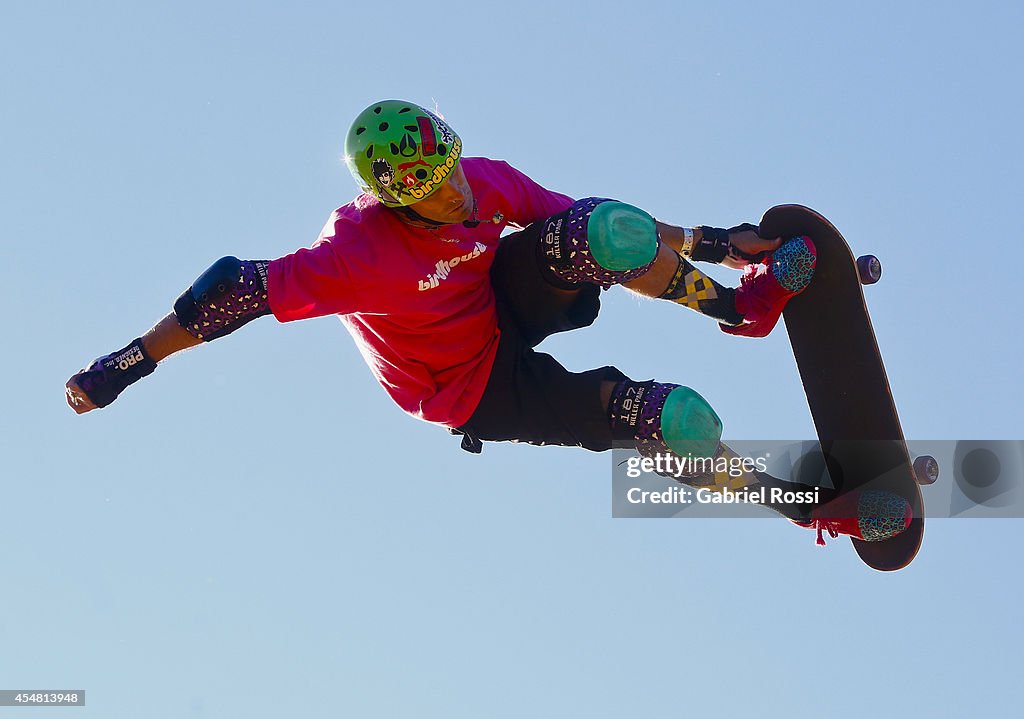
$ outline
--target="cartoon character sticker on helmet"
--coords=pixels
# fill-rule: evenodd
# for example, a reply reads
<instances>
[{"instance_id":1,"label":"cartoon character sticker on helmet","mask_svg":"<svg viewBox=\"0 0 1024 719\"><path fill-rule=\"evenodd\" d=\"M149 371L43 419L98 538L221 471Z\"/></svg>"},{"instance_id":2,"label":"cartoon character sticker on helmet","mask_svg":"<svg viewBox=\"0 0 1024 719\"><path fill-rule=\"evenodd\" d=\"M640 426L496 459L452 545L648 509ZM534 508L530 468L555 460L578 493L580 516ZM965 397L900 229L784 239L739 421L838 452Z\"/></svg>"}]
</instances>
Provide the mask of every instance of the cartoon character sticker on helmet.
<instances>
[{"instance_id":1,"label":"cartoon character sticker on helmet","mask_svg":"<svg viewBox=\"0 0 1024 719\"><path fill-rule=\"evenodd\" d=\"M378 190L380 195L386 195L390 202L398 202L388 189L395 179L395 170L385 158L377 158L371 162L371 171L378 184Z\"/></svg>"}]
</instances>

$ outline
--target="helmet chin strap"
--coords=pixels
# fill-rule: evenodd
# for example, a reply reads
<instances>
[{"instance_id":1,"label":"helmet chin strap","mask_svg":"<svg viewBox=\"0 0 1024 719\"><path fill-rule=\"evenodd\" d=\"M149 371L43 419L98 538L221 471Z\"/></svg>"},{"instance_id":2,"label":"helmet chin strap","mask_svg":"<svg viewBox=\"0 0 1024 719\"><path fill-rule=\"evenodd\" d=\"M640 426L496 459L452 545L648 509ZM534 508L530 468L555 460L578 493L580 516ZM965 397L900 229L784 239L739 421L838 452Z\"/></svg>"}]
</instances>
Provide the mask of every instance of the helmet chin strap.
<instances>
[{"instance_id":1,"label":"helmet chin strap","mask_svg":"<svg viewBox=\"0 0 1024 719\"><path fill-rule=\"evenodd\" d=\"M391 208L412 224L425 227L427 229L437 229L444 226L461 223L445 223L436 221L425 217L418 213L410 206L400 206ZM472 229L479 225L481 221L476 219L477 211L477 205L475 197L473 203L472 219L461 222L464 227Z\"/></svg>"},{"instance_id":2,"label":"helmet chin strap","mask_svg":"<svg viewBox=\"0 0 1024 719\"><path fill-rule=\"evenodd\" d=\"M421 215L409 206L399 206L390 208L405 219L409 223L418 226L424 227L428 229L436 229L450 223L442 223L432 220Z\"/></svg>"}]
</instances>

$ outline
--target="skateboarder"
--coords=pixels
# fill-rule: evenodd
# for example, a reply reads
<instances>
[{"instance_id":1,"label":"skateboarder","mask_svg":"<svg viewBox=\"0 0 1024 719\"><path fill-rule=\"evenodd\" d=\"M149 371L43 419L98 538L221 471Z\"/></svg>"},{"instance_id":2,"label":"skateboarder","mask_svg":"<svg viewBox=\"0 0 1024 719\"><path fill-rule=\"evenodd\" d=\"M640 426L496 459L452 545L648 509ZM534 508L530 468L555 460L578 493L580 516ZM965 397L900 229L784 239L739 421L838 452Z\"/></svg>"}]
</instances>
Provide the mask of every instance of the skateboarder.
<instances>
[{"instance_id":1,"label":"skateboarder","mask_svg":"<svg viewBox=\"0 0 1024 719\"><path fill-rule=\"evenodd\" d=\"M461 435L463 449L480 452L482 442L506 440L607 450L615 443L631 443L644 456L712 457L718 452L723 423L696 391L677 384L632 380L611 365L575 374L533 347L551 334L591 325L599 312L601 290L619 284L638 294L681 304L717 320L726 332L762 337L773 329L787 300L807 286L813 272L816 250L808 237L762 239L754 226L684 228L659 222L635 206L596 197L577 200L545 189L503 161L464 157L461 139L442 117L410 102L392 100L371 104L353 122L345 143L346 162L364 192L334 212L313 246L271 261L224 257L212 264L174 303L173 311L147 333L74 375L66 384L68 403L78 414L105 407L172 353L228 335L253 319L272 313L281 322L339 314L381 386L405 412ZM745 271L738 289L724 287L694 267L694 260L719 263ZM856 521L829 520L827 529L861 537ZM791 518L807 526L825 526L806 512Z\"/></svg>"}]
</instances>

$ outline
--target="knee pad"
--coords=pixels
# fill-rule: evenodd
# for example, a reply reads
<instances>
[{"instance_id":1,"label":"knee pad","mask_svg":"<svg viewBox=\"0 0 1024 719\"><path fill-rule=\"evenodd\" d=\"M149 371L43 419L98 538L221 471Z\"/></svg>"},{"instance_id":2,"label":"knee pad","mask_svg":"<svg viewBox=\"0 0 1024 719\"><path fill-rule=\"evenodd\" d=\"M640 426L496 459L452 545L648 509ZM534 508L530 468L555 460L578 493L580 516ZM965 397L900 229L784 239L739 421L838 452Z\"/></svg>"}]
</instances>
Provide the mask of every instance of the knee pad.
<instances>
[{"instance_id":1,"label":"knee pad","mask_svg":"<svg viewBox=\"0 0 1024 719\"><path fill-rule=\"evenodd\" d=\"M696 458L713 457L717 454L723 428L721 420L706 400L691 388L678 385L652 382L638 383L627 380L619 384L614 392L609 407L613 434L620 438L632 437L640 454L647 457L663 454L673 453L679 456Z\"/></svg>"},{"instance_id":2,"label":"knee pad","mask_svg":"<svg viewBox=\"0 0 1024 719\"><path fill-rule=\"evenodd\" d=\"M601 198L586 198L576 202L566 211L550 218L544 222L541 244L544 260L557 278L570 284L589 283L597 284L605 288L635 279L646 273L657 257L658 239L655 221L648 213L628 204Z\"/></svg>"},{"instance_id":3,"label":"knee pad","mask_svg":"<svg viewBox=\"0 0 1024 719\"><path fill-rule=\"evenodd\" d=\"M664 443L674 452L680 456L698 458L715 456L722 436L723 426L721 420L707 401L690 387L678 386L671 390L666 397L661 416L661 428Z\"/></svg>"},{"instance_id":4,"label":"knee pad","mask_svg":"<svg viewBox=\"0 0 1024 719\"><path fill-rule=\"evenodd\" d=\"M267 261L242 261L230 256L219 259L183 293L174 304L174 312L180 326L196 338L205 341L210 341L229 334L255 318L271 313L267 298Z\"/></svg>"}]
</instances>

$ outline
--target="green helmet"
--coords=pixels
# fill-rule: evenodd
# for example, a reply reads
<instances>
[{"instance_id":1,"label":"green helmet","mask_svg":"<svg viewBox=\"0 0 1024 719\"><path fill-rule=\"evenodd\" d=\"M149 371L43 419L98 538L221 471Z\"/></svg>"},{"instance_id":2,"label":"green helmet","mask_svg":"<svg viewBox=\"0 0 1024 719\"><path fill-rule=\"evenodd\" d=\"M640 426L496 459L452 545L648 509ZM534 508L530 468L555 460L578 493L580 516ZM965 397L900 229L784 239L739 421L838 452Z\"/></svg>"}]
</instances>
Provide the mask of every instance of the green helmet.
<instances>
[{"instance_id":1,"label":"green helmet","mask_svg":"<svg viewBox=\"0 0 1024 719\"><path fill-rule=\"evenodd\" d=\"M348 133L345 144L346 162L363 191L376 197L386 206L394 207L410 205L429 196L441 186L456 167L462 154L461 140L455 132L435 114L416 104L398 100L387 100L372 104L357 116Z\"/></svg>"}]
</instances>

